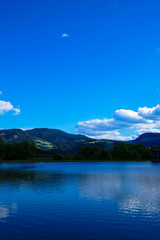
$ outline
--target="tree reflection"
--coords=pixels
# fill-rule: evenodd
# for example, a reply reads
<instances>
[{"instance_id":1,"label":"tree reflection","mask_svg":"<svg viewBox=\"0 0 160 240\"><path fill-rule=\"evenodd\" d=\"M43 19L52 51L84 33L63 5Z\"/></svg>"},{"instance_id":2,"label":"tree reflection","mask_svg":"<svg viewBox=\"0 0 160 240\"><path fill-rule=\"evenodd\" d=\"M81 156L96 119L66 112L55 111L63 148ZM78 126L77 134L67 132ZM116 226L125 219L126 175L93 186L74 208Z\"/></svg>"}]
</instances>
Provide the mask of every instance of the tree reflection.
<instances>
[{"instance_id":1,"label":"tree reflection","mask_svg":"<svg viewBox=\"0 0 160 240\"><path fill-rule=\"evenodd\" d=\"M80 177L78 173L78 175L73 173L65 173L57 171L42 171L30 170L23 168L19 168L15 169L11 168L12 169L0 169L0 186L3 185L10 184L8 185L13 185L16 187L23 185L24 188L24 186L31 187L35 187L36 185L36 189L45 187L50 188L54 188L54 187L58 188L62 187L70 181L73 182L78 178Z\"/></svg>"}]
</instances>

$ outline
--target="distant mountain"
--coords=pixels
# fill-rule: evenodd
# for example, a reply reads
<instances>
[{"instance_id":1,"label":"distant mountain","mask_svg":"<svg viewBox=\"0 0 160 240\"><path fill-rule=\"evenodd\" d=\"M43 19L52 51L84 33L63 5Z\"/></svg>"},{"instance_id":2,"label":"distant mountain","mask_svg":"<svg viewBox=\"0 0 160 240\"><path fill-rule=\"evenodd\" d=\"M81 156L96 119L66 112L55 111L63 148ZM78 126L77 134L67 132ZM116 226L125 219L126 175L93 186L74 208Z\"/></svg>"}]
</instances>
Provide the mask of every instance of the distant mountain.
<instances>
[{"instance_id":1,"label":"distant mountain","mask_svg":"<svg viewBox=\"0 0 160 240\"><path fill-rule=\"evenodd\" d=\"M88 145L96 145L101 147L105 149L112 149L114 144L117 141L111 140L98 140L86 137L87 136L82 135L70 134L60 130L55 129L39 128L34 128L36 129L28 130L24 131L20 129L2 130L0 130L0 137L2 137L5 141L6 142L20 142L24 140L35 143L36 147L42 150L53 151L57 151L65 153L66 152L76 153L80 147L82 147Z\"/></svg>"},{"instance_id":2,"label":"distant mountain","mask_svg":"<svg viewBox=\"0 0 160 240\"><path fill-rule=\"evenodd\" d=\"M141 135L137 138L135 140L129 141L129 143L138 144L140 143L145 145L146 146L160 145L160 133L145 133Z\"/></svg>"},{"instance_id":3,"label":"distant mountain","mask_svg":"<svg viewBox=\"0 0 160 240\"><path fill-rule=\"evenodd\" d=\"M26 140L30 142L34 142L37 148L41 150L50 151L56 151L64 153L66 152L70 152L74 154L80 149L78 148L88 145L95 145L101 147L101 148L110 150L113 148L114 144L118 143L118 141L110 140L100 140L89 138L83 135L75 134L70 134L60 130L55 129L39 128L34 128L36 129L28 130L24 131L20 129L0 130L0 138L2 138L7 142L20 142ZM160 145L160 133L144 133L136 139L131 141L128 141L128 143L135 144L141 143L147 146Z\"/></svg>"}]
</instances>

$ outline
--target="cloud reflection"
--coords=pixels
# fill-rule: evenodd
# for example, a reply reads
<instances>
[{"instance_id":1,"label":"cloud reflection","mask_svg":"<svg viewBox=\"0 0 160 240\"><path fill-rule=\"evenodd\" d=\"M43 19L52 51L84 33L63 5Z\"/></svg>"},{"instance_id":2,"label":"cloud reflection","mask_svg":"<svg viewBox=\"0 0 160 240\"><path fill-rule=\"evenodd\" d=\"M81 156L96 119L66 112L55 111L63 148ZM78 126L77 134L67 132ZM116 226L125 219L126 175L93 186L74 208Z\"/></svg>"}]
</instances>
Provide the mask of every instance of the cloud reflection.
<instances>
[{"instance_id":1,"label":"cloud reflection","mask_svg":"<svg viewBox=\"0 0 160 240\"><path fill-rule=\"evenodd\" d=\"M65 168L65 172L63 168L56 171L37 171L24 169L18 170L14 169L8 170L0 170L0 187L7 186L17 189L32 189L34 192L41 191L45 193L65 193L64 197L68 194L67 189L73 190L75 186L78 191L80 198L96 201L108 201L113 202L120 212L131 215L133 217L140 213L144 215L144 217L149 217L153 214L160 214L160 176L158 171L153 169L153 172L149 167L149 171L139 167L134 169L128 168L122 170L122 168L108 169L104 170L96 168L96 170L92 172L88 172L81 168L77 171L70 170L66 171L66 165ZM7 217L12 213L17 213L17 207L16 203L12 203L10 207L0 204L0 219L3 219Z\"/></svg>"},{"instance_id":2,"label":"cloud reflection","mask_svg":"<svg viewBox=\"0 0 160 240\"><path fill-rule=\"evenodd\" d=\"M12 214L15 214L17 211L17 204L15 203L11 204L11 206L7 206L2 203L0 203L0 221L3 221L7 218Z\"/></svg>"},{"instance_id":3,"label":"cloud reflection","mask_svg":"<svg viewBox=\"0 0 160 240\"><path fill-rule=\"evenodd\" d=\"M110 200L116 203L119 211L129 214L133 216L138 213L142 212L148 217L153 214L160 212L160 201L159 203L160 195L160 176L155 175L141 174L143 173L137 174L133 174L125 173L127 174L117 173L111 173L113 174L107 173L109 174L90 174L81 179L79 183L79 193L81 197L90 199L95 200Z\"/></svg>"}]
</instances>

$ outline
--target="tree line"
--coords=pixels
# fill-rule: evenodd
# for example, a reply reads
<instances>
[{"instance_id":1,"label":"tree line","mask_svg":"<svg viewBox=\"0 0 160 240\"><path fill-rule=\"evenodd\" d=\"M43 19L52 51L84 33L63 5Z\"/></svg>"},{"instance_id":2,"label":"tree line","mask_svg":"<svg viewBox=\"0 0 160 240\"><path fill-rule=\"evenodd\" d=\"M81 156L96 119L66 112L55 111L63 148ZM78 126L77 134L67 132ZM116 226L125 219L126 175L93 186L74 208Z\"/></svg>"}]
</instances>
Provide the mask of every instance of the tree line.
<instances>
[{"instance_id":1,"label":"tree line","mask_svg":"<svg viewBox=\"0 0 160 240\"><path fill-rule=\"evenodd\" d=\"M110 161L115 160L119 161L124 160L137 160L141 161L146 160L151 160L151 150L147 147L146 147L142 144L130 144L122 142L121 143L115 144L112 151L106 150L95 145L93 146L89 146L81 147L78 151L76 155L72 155L71 153L66 153L64 154L57 152L52 153L48 154L48 157L55 161L70 161L74 160L83 161ZM14 142L12 143L5 143L3 139L0 139L0 160L23 160L32 159L36 157L37 150L34 144L35 143L30 143L27 141L23 141L19 143ZM47 153L46 151L46 155L47 157Z\"/></svg>"},{"instance_id":2,"label":"tree line","mask_svg":"<svg viewBox=\"0 0 160 240\"><path fill-rule=\"evenodd\" d=\"M121 143L115 144L112 151L106 150L101 148L97 146L87 146L80 148L76 155L72 156L73 155L69 153L64 155L59 153L55 152L53 156L53 160L58 160L60 161L67 160L90 161L107 161L118 160L116 161L123 160L136 160L140 161L147 160L151 160L151 150L147 147L146 147L142 144L131 144L125 143Z\"/></svg>"},{"instance_id":3,"label":"tree line","mask_svg":"<svg viewBox=\"0 0 160 240\"><path fill-rule=\"evenodd\" d=\"M19 143L14 142L12 143L5 143L3 139L0 139L0 160L24 160L31 159L35 157L35 151L36 149L34 143L30 143L27 141L23 141Z\"/></svg>"}]
</instances>

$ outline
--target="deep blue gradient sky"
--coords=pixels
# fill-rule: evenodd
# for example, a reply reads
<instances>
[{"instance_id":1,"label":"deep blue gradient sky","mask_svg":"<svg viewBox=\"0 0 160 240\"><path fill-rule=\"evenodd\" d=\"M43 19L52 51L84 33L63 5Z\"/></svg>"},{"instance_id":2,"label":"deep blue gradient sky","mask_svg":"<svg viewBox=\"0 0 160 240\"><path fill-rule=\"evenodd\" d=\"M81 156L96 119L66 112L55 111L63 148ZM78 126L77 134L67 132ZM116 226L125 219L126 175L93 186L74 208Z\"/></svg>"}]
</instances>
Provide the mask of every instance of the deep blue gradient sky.
<instances>
[{"instance_id":1,"label":"deep blue gradient sky","mask_svg":"<svg viewBox=\"0 0 160 240\"><path fill-rule=\"evenodd\" d=\"M79 131L88 135L98 135L102 129L96 129L96 133L91 134L79 128L78 122L83 122L95 119L112 119L115 110L125 109L137 112L138 107L145 107L152 108L157 106L160 102L160 0L154 0L84 0L78 1L66 0L22 0L0 0L0 89L2 93L0 97L1 101L10 102L16 108L20 106L21 113L13 116L13 110L0 115L0 128L24 128L41 127L58 128L72 133L76 132L75 125ZM128 136L129 132L123 128L123 135ZM68 36L62 37L65 32ZM105 132L109 130L106 125Z\"/></svg>"}]
</instances>

